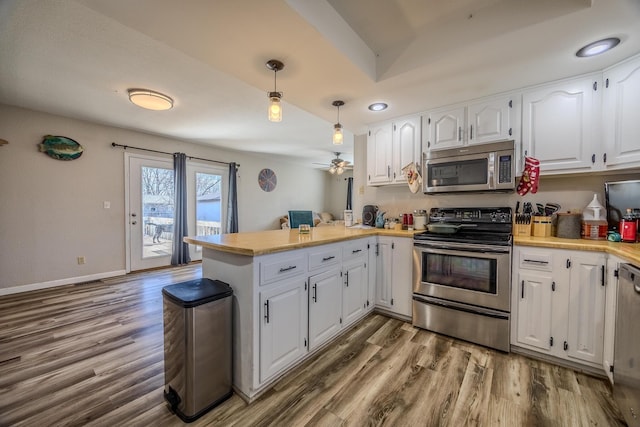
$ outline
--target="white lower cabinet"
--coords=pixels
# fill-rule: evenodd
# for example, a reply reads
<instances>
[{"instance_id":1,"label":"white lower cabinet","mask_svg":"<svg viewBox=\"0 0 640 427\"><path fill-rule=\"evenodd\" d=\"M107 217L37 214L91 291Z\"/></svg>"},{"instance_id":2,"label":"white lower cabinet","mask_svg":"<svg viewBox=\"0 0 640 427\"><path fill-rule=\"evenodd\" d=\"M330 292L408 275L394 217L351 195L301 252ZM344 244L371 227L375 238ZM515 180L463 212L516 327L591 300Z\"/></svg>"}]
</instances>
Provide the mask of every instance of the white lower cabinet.
<instances>
[{"instance_id":1,"label":"white lower cabinet","mask_svg":"<svg viewBox=\"0 0 640 427\"><path fill-rule=\"evenodd\" d=\"M606 281L606 255L594 252L590 252L515 246L514 251L514 259L512 297L512 320L517 323L512 327L512 344L518 346L555 357L596 367L602 366L603 354Z\"/></svg>"},{"instance_id":2,"label":"white lower cabinet","mask_svg":"<svg viewBox=\"0 0 640 427\"><path fill-rule=\"evenodd\" d=\"M300 358L306 353L307 320L307 302L306 279L305 275L285 280L280 284L267 287L260 291L260 382L265 381L293 362Z\"/></svg>"},{"instance_id":3,"label":"white lower cabinet","mask_svg":"<svg viewBox=\"0 0 640 427\"><path fill-rule=\"evenodd\" d=\"M609 254L607 261L607 282L605 300L604 336L603 349L603 360L602 365L611 383L613 383L614 349L615 333L615 329L617 306L618 273L620 265L628 261Z\"/></svg>"},{"instance_id":4,"label":"white lower cabinet","mask_svg":"<svg viewBox=\"0 0 640 427\"><path fill-rule=\"evenodd\" d=\"M379 236L376 251L376 305L387 311L410 318L412 314L412 271L413 239L401 237Z\"/></svg>"},{"instance_id":5,"label":"white lower cabinet","mask_svg":"<svg viewBox=\"0 0 640 427\"><path fill-rule=\"evenodd\" d=\"M343 325L347 326L362 317L365 312L368 287L368 273L366 259L361 257L355 260L347 262L343 265L343 285L342 308L342 313Z\"/></svg>"},{"instance_id":6,"label":"white lower cabinet","mask_svg":"<svg viewBox=\"0 0 640 427\"><path fill-rule=\"evenodd\" d=\"M340 331L342 324L342 280L340 268L337 268L309 277L309 350L313 350L334 336Z\"/></svg>"}]
</instances>

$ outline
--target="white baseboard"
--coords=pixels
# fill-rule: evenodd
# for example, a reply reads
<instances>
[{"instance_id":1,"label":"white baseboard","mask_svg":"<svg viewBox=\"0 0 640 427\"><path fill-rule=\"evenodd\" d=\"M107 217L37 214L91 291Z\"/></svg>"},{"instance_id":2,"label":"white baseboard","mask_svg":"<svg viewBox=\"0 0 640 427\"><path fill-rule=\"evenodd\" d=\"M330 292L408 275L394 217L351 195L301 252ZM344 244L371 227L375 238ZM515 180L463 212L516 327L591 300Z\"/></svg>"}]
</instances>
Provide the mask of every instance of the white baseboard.
<instances>
[{"instance_id":1,"label":"white baseboard","mask_svg":"<svg viewBox=\"0 0 640 427\"><path fill-rule=\"evenodd\" d=\"M23 285L7 288L0 288L0 296L50 288L66 285L93 281L111 277L126 275L126 270L118 270L116 271L106 272L83 276L74 277L38 283Z\"/></svg>"}]
</instances>

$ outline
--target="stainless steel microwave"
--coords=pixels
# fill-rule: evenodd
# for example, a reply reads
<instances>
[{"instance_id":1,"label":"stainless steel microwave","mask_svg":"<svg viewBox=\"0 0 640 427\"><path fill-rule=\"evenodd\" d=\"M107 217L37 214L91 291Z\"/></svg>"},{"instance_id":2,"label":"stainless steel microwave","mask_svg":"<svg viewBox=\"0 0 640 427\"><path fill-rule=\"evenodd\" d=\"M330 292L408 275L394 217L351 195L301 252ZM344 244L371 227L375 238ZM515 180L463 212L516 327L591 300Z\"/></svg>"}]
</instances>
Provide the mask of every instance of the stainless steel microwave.
<instances>
[{"instance_id":1,"label":"stainless steel microwave","mask_svg":"<svg viewBox=\"0 0 640 427\"><path fill-rule=\"evenodd\" d=\"M423 193L428 194L433 194L459 192L509 192L515 190L515 164L514 141L503 141L494 143L467 146L440 150L423 153Z\"/></svg>"}]
</instances>

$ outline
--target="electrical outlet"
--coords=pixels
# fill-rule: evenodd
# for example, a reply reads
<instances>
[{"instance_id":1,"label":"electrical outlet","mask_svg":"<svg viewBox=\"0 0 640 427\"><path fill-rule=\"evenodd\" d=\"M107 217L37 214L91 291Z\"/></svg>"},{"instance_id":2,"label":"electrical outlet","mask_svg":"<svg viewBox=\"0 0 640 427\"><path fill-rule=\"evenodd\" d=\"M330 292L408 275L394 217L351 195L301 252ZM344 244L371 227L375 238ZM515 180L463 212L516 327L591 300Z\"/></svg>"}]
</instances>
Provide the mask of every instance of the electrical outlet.
<instances>
[{"instance_id":1,"label":"electrical outlet","mask_svg":"<svg viewBox=\"0 0 640 427\"><path fill-rule=\"evenodd\" d=\"M85 257L83 256L79 256L78 258L77 256L77 261L78 265L82 265L85 264Z\"/></svg>"}]
</instances>

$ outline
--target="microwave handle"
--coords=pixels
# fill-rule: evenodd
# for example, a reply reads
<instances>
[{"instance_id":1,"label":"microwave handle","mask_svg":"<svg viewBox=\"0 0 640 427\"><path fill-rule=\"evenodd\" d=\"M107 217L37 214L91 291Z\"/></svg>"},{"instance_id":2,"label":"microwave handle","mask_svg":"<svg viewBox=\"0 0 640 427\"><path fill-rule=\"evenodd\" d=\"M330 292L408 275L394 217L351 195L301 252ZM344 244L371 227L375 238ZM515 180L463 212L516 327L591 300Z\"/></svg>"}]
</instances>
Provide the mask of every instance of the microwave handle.
<instances>
[{"instance_id":1,"label":"microwave handle","mask_svg":"<svg viewBox=\"0 0 640 427\"><path fill-rule=\"evenodd\" d=\"M488 169L488 183L489 189L495 189L495 162L496 156L493 152L489 154Z\"/></svg>"}]
</instances>

